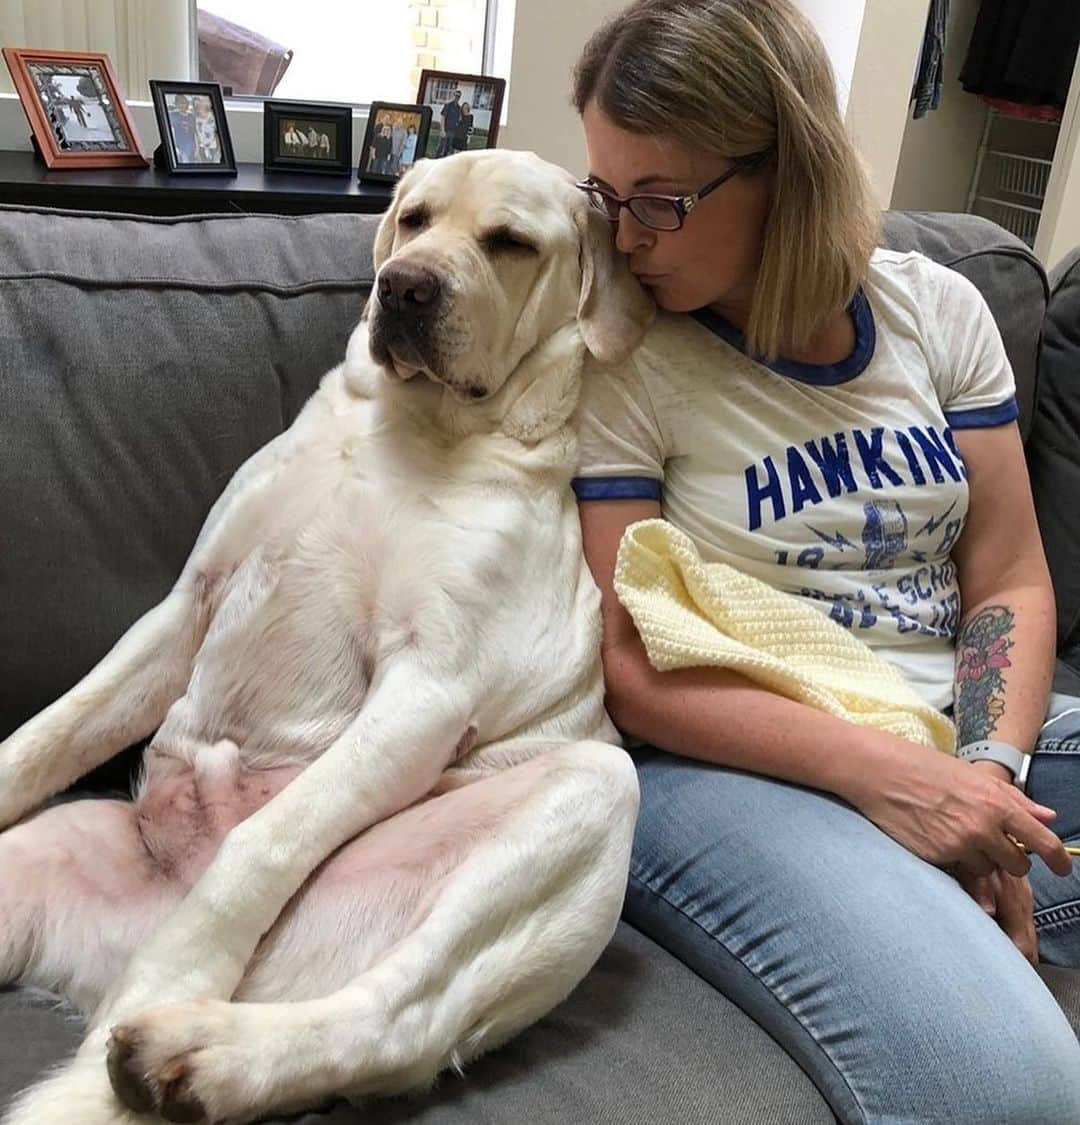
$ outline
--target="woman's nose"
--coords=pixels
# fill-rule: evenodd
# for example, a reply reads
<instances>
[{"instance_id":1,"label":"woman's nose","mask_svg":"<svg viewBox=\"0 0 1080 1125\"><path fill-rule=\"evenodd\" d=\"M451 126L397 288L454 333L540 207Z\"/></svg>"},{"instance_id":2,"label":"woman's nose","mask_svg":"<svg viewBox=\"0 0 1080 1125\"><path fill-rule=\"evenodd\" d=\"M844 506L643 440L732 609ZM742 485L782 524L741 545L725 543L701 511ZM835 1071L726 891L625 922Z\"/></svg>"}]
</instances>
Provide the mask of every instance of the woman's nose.
<instances>
[{"instance_id":1,"label":"woman's nose","mask_svg":"<svg viewBox=\"0 0 1080 1125\"><path fill-rule=\"evenodd\" d=\"M616 245L619 251L625 254L629 254L646 245L654 238L654 233L638 221L626 207L621 210L616 232Z\"/></svg>"}]
</instances>

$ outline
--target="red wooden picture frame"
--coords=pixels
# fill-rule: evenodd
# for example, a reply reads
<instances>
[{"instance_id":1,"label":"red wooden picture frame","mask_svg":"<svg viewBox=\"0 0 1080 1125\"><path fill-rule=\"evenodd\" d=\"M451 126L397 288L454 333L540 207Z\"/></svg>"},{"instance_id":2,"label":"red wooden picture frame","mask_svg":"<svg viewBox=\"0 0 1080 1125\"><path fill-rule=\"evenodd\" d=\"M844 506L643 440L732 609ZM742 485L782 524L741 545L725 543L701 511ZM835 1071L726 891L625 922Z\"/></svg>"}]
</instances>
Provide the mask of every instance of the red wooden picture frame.
<instances>
[{"instance_id":1,"label":"red wooden picture frame","mask_svg":"<svg viewBox=\"0 0 1080 1125\"><path fill-rule=\"evenodd\" d=\"M2 52L30 125L38 151L48 168L91 168L146 167L148 162L142 151L137 133L120 92L115 72L107 55L99 53L51 51L4 47ZM58 102L50 106L32 67L42 71L82 70L96 71L103 94L99 99L99 107L114 138L114 148L73 148L72 145L90 145L102 143L88 140L69 141L65 136L66 111Z\"/></svg>"}]
</instances>

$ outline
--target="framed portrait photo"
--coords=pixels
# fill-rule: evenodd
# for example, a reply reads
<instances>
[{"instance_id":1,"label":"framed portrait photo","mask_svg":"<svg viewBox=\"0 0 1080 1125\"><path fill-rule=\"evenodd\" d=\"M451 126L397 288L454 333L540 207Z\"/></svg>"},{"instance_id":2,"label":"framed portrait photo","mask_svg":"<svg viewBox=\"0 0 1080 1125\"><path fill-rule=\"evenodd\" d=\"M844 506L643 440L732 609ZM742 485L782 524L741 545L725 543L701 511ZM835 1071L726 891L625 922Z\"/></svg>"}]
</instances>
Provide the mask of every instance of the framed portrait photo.
<instances>
[{"instance_id":1,"label":"framed portrait photo","mask_svg":"<svg viewBox=\"0 0 1080 1125\"><path fill-rule=\"evenodd\" d=\"M431 123L431 108L413 104L376 102L371 102L367 126L358 164L358 179L379 182L394 182L423 156Z\"/></svg>"},{"instance_id":2,"label":"framed portrait photo","mask_svg":"<svg viewBox=\"0 0 1080 1125\"><path fill-rule=\"evenodd\" d=\"M221 86L217 83L158 80L150 80L150 88L162 144L155 154L155 162L175 174L236 174L237 170L224 105Z\"/></svg>"},{"instance_id":3,"label":"framed portrait photo","mask_svg":"<svg viewBox=\"0 0 1080 1125\"><path fill-rule=\"evenodd\" d=\"M424 157L439 158L461 151L496 147L506 81L500 78L424 69L420 75L417 103L432 110L432 123Z\"/></svg>"},{"instance_id":4,"label":"framed portrait photo","mask_svg":"<svg viewBox=\"0 0 1080 1125\"><path fill-rule=\"evenodd\" d=\"M352 175L352 105L324 104L269 100L263 103L264 121L264 169L268 171L290 171Z\"/></svg>"},{"instance_id":5,"label":"framed portrait photo","mask_svg":"<svg viewBox=\"0 0 1080 1125\"><path fill-rule=\"evenodd\" d=\"M42 51L5 47L2 52L29 123L37 150L48 168L147 167L135 128L119 91L117 78L107 55L97 53Z\"/></svg>"}]
</instances>

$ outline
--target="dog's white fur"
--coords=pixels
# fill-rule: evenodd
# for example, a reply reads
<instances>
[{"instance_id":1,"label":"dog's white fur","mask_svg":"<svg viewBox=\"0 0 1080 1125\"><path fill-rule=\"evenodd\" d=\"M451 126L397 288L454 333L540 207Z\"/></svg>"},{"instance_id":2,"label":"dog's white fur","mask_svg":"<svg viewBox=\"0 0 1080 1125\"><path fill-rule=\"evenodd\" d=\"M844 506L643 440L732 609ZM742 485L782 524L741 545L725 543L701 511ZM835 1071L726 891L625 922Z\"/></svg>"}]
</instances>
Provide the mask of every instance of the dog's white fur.
<instances>
[{"instance_id":1,"label":"dog's white fur","mask_svg":"<svg viewBox=\"0 0 1080 1125\"><path fill-rule=\"evenodd\" d=\"M77 1059L15 1103L10 1124L131 1122L150 1107L179 1120L245 1121L326 1101L415 1088L504 1040L555 1006L585 974L611 936L621 903L637 802L636 776L603 709L597 593L583 560L570 480L577 454L571 419L586 351L606 362L621 359L642 333L652 309L566 174L531 155L484 151L420 164L402 182L376 239L377 289L339 367L329 372L290 430L248 460L214 507L175 588L75 688L0 744L0 827L0 908L0 978L66 992L90 1017L90 1030ZM135 801L78 800L26 815L100 762L154 731ZM437 279L438 298L408 289L411 275Z\"/></svg>"}]
</instances>

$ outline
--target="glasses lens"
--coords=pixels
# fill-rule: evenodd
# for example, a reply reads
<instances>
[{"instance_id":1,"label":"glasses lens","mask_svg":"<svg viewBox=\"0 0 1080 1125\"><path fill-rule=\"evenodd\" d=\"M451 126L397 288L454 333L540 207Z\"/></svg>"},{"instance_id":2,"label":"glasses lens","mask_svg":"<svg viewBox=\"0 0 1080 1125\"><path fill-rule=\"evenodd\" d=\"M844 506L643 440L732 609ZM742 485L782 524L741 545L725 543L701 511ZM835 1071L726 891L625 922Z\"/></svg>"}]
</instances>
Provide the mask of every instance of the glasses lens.
<instances>
[{"instance_id":1,"label":"glasses lens","mask_svg":"<svg viewBox=\"0 0 1080 1125\"><path fill-rule=\"evenodd\" d=\"M635 218L645 226L658 230L677 230L680 226L680 215L674 204L667 200L645 197L637 197L628 202L628 207Z\"/></svg>"},{"instance_id":2,"label":"glasses lens","mask_svg":"<svg viewBox=\"0 0 1080 1125\"><path fill-rule=\"evenodd\" d=\"M620 208L618 202L606 194L597 189L586 190L587 198L592 206L599 210L611 221L618 221Z\"/></svg>"}]
</instances>

